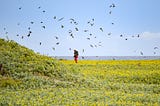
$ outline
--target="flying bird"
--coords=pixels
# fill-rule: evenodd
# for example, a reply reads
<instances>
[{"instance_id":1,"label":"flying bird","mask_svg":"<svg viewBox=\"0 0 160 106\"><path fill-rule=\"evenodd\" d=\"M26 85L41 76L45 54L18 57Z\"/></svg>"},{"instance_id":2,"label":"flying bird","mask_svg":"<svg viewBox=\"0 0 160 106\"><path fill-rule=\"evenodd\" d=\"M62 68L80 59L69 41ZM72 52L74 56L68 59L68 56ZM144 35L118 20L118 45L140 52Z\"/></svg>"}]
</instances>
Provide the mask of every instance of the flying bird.
<instances>
[{"instance_id":1,"label":"flying bird","mask_svg":"<svg viewBox=\"0 0 160 106\"><path fill-rule=\"evenodd\" d=\"M55 47L53 47L52 48L55 52Z\"/></svg>"},{"instance_id":2,"label":"flying bird","mask_svg":"<svg viewBox=\"0 0 160 106\"><path fill-rule=\"evenodd\" d=\"M35 23L31 21L30 23L33 24Z\"/></svg>"},{"instance_id":3,"label":"flying bird","mask_svg":"<svg viewBox=\"0 0 160 106\"><path fill-rule=\"evenodd\" d=\"M20 37L23 39L24 37L25 36Z\"/></svg>"},{"instance_id":4,"label":"flying bird","mask_svg":"<svg viewBox=\"0 0 160 106\"><path fill-rule=\"evenodd\" d=\"M113 3L108 7L112 8L116 7L114 3Z\"/></svg>"},{"instance_id":5,"label":"flying bird","mask_svg":"<svg viewBox=\"0 0 160 106\"><path fill-rule=\"evenodd\" d=\"M75 28L76 31L78 31L78 28Z\"/></svg>"},{"instance_id":6,"label":"flying bird","mask_svg":"<svg viewBox=\"0 0 160 106\"><path fill-rule=\"evenodd\" d=\"M103 33L103 29L102 28L98 28L102 31Z\"/></svg>"},{"instance_id":7,"label":"flying bird","mask_svg":"<svg viewBox=\"0 0 160 106\"><path fill-rule=\"evenodd\" d=\"M29 30L32 28L28 27L28 31Z\"/></svg>"},{"instance_id":8,"label":"flying bird","mask_svg":"<svg viewBox=\"0 0 160 106\"><path fill-rule=\"evenodd\" d=\"M89 40L90 40L90 38L86 38Z\"/></svg>"},{"instance_id":9,"label":"flying bird","mask_svg":"<svg viewBox=\"0 0 160 106\"><path fill-rule=\"evenodd\" d=\"M111 35L111 31L110 33L107 34L110 35Z\"/></svg>"},{"instance_id":10,"label":"flying bird","mask_svg":"<svg viewBox=\"0 0 160 106\"><path fill-rule=\"evenodd\" d=\"M63 17L59 19L57 20L60 21L61 21L65 18Z\"/></svg>"},{"instance_id":11,"label":"flying bird","mask_svg":"<svg viewBox=\"0 0 160 106\"><path fill-rule=\"evenodd\" d=\"M20 24L21 23L17 23L18 27Z\"/></svg>"},{"instance_id":12,"label":"flying bird","mask_svg":"<svg viewBox=\"0 0 160 106\"><path fill-rule=\"evenodd\" d=\"M58 41L58 37L56 36L55 37Z\"/></svg>"},{"instance_id":13,"label":"flying bird","mask_svg":"<svg viewBox=\"0 0 160 106\"><path fill-rule=\"evenodd\" d=\"M61 43L57 42L56 45L59 45Z\"/></svg>"},{"instance_id":14,"label":"flying bird","mask_svg":"<svg viewBox=\"0 0 160 106\"><path fill-rule=\"evenodd\" d=\"M21 8L23 7L19 7L19 10L23 9Z\"/></svg>"},{"instance_id":15,"label":"flying bird","mask_svg":"<svg viewBox=\"0 0 160 106\"><path fill-rule=\"evenodd\" d=\"M45 29L47 27L43 26L41 27Z\"/></svg>"},{"instance_id":16,"label":"flying bird","mask_svg":"<svg viewBox=\"0 0 160 106\"><path fill-rule=\"evenodd\" d=\"M52 17L55 19L56 19L56 16Z\"/></svg>"},{"instance_id":17,"label":"flying bird","mask_svg":"<svg viewBox=\"0 0 160 106\"><path fill-rule=\"evenodd\" d=\"M154 49L158 49L158 47L154 47Z\"/></svg>"},{"instance_id":18,"label":"flying bird","mask_svg":"<svg viewBox=\"0 0 160 106\"><path fill-rule=\"evenodd\" d=\"M63 24L62 26L61 24L61 28L64 28Z\"/></svg>"},{"instance_id":19,"label":"flying bird","mask_svg":"<svg viewBox=\"0 0 160 106\"><path fill-rule=\"evenodd\" d=\"M84 32L88 32L88 30L84 30Z\"/></svg>"},{"instance_id":20,"label":"flying bird","mask_svg":"<svg viewBox=\"0 0 160 106\"><path fill-rule=\"evenodd\" d=\"M91 47L93 48L94 47L91 43L90 46Z\"/></svg>"},{"instance_id":21,"label":"flying bird","mask_svg":"<svg viewBox=\"0 0 160 106\"><path fill-rule=\"evenodd\" d=\"M74 38L73 34L71 32L70 36L73 38Z\"/></svg>"},{"instance_id":22,"label":"flying bird","mask_svg":"<svg viewBox=\"0 0 160 106\"><path fill-rule=\"evenodd\" d=\"M30 33L26 36L30 37Z\"/></svg>"},{"instance_id":23,"label":"flying bird","mask_svg":"<svg viewBox=\"0 0 160 106\"><path fill-rule=\"evenodd\" d=\"M72 33L72 30L69 30L68 33Z\"/></svg>"},{"instance_id":24,"label":"flying bird","mask_svg":"<svg viewBox=\"0 0 160 106\"><path fill-rule=\"evenodd\" d=\"M84 54L84 49L82 51Z\"/></svg>"}]
</instances>

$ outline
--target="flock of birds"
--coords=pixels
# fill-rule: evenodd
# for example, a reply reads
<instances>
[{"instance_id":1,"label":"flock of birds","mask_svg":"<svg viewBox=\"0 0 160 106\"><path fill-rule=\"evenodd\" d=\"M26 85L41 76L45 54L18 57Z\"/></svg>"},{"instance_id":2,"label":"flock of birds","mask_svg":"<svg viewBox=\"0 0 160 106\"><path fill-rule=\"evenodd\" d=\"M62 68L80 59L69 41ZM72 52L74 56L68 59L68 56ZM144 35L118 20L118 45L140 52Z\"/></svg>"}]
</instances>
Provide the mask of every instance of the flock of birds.
<instances>
[{"instance_id":1,"label":"flock of birds","mask_svg":"<svg viewBox=\"0 0 160 106\"><path fill-rule=\"evenodd\" d=\"M78 28L78 24L79 24L74 18L70 18L68 22L74 26L74 30L72 27L72 29L68 29L68 35L72 38L70 39L74 39L76 36L75 32L83 31L81 32L86 33L88 34L87 38L85 35L86 39L86 40L90 41L94 38L95 40L97 37L98 36L93 36L95 35L91 33L89 29L85 29L81 30L82 29ZM27 33L26 35L22 35L18 34L15 36L22 38L20 39L24 39L26 37L30 37L32 35L32 31L30 26L27 29ZM108 15L112 15L113 13L113 9L117 7L116 6L115 3L111 3L108 7L110 8L108 12ZM90 46L92 48L102 47L102 41L98 41L100 42L94 44L90 44L87 46ZM95 24L95 18L91 18L93 19L88 20L88 22L86 22L87 25L91 27L93 27ZM59 36L54 36L54 37L57 42L55 42L55 47L53 47L51 48L55 51L56 50L56 46L60 45L59 38L60 40ZM53 16L53 20L55 20L57 22L61 22L66 19L65 18L65 17L58 18L57 16ZM120 34L119 37L122 38L127 41L128 39L129 38L122 34ZM47 26L46 25L45 26L43 21L40 22L41 26L42 29L46 29ZM37 9L41 10L42 13L46 13L46 10L43 10L41 6L40 7L39 5ZM135 35L131 36L133 38L140 38L140 34ZM104 28L103 27L99 27L99 29L98 29L100 32L104 32ZM156 50L160 48L157 47L152 48L154 49L154 54L156 54ZM6 35L8 34L7 28L2 29L4 30ZM61 29L64 29L65 27L62 23L60 26ZM112 35L112 32L110 32L106 34L109 36ZM18 10L21 11L24 9L21 7L19 7ZM30 24L31 25L36 23L32 21L31 20ZM144 55L143 51L140 51L140 55ZM41 45L44 43L40 41L39 40L39 45ZM111 25L115 25L115 23L113 22L111 22ZM82 49L83 54L85 51L85 49ZM18 26L20 26L20 23L17 23ZM70 51L72 51L72 48L69 48Z\"/></svg>"}]
</instances>

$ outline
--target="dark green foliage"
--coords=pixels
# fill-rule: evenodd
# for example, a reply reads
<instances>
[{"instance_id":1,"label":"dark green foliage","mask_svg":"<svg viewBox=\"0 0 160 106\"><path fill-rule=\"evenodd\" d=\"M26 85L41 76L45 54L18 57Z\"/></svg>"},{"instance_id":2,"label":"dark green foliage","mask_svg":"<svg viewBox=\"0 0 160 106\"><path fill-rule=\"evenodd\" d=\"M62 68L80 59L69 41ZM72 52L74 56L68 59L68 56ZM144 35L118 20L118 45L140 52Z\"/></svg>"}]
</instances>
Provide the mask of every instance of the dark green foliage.
<instances>
[{"instance_id":1,"label":"dark green foliage","mask_svg":"<svg viewBox=\"0 0 160 106\"><path fill-rule=\"evenodd\" d=\"M21 46L17 43L13 41L5 41L4 39L0 39L0 64L4 65L3 66L3 74L1 73L0 81L1 80L2 80L1 85L1 87L11 86L15 87L16 83L15 80L20 80L22 83L17 87L22 88L32 88L50 86L62 86L60 87L69 86L75 86L77 82L81 83L81 79L79 79L68 70L67 69L62 63L59 63L59 61L47 56L39 55L41 54L34 53L34 51L27 48L23 46ZM9 79L5 81L3 78L5 77L8 77Z\"/></svg>"}]
</instances>

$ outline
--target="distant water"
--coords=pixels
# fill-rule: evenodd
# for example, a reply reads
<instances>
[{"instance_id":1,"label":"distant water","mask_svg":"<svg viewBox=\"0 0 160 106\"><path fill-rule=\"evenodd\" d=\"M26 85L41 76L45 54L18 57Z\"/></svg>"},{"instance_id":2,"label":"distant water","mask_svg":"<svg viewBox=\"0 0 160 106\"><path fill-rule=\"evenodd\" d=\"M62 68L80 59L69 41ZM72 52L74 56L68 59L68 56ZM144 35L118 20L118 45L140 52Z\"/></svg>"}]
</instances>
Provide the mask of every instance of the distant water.
<instances>
[{"instance_id":1,"label":"distant water","mask_svg":"<svg viewBox=\"0 0 160 106\"><path fill-rule=\"evenodd\" d=\"M79 56L79 58L77 59L82 60L160 60L160 56ZM73 56L53 56L53 58L59 59L72 60L74 59Z\"/></svg>"}]
</instances>

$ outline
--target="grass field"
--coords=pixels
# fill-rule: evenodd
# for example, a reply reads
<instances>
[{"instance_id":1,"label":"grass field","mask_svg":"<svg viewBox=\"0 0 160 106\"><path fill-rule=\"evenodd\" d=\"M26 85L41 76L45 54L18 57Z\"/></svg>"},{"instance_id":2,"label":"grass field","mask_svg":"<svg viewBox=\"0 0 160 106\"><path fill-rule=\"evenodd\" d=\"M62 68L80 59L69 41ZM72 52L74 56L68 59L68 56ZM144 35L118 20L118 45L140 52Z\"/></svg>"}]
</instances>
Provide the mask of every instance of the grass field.
<instances>
[{"instance_id":1,"label":"grass field","mask_svg":"<svg viewBox=\"0 0 160 106\"><path fill-rule=\"evenodd\" d=\"M105 60L101 61L95 60L81 60L76 64L71 60L63 60L59 61L48 57L39 55L28 49L20 46L14 42L8 41L0 40L0 64L3 64L3 74L1 71L0 78L0 106L55 106L59 105L70 106L108 106L106 105L113 106L160 106L160 60L121 60Z\"/></svg>"}]
</instances>

